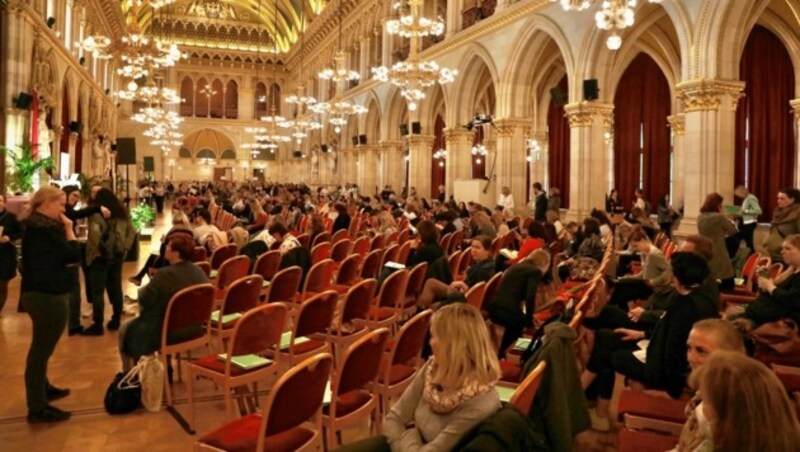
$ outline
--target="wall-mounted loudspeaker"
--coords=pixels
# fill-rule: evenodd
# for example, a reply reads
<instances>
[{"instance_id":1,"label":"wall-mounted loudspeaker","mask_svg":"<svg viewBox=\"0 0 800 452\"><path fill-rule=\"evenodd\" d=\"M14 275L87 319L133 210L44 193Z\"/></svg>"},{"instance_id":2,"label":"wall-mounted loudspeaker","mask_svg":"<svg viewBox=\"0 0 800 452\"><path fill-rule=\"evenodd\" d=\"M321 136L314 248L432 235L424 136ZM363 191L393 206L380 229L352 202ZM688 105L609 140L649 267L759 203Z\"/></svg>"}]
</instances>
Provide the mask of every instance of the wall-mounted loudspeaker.
<instances>
[{"instance_id":1,"label":"wall-mounted loudspeaker","mask_svg":"<svg viewBox=\"0 0 800 452\"><path fill-rule=\"evenodd\" d=\"M144 156L143 168L145 172L154 172L155 170L154 157L150 156Z\"/></svg>"},{"instance_id":2,"label":"wall-mounted loudspeaker","mask_svg":"<svg viewBox=\"0 0 800 452\"><path fill-rule=\"evenodd\" d=\"M361 145L366 145L367 143L367 136L364 134L358 136L358 143Z\"/></svg>"},{"instance_id":3,"label":"wall-mounted loudspeaker","mask_svg":"<svg viewBox=\"0 0 800 452\"><path fill-rule=\"evenodd\" d=\"M75 121L71 121L68 127L70 132L79 133L82 131L83 126L81 122Z\"/></svg>"},{"instance_id":4,"label":"wall-mounted loudspeaker","mask_svg":"<svg viewBox=\"0 0 800 452\"><path fill-rule=\"evenodd\" d=\"M327 153L329 148L327 144L321 144L320 148L323 153Z\"/></svg>"},{"instance_id":5,"label":"wall-mounted loudspeaker","mask_svg":"<svg viewBox=\"0 0 800 452\"><path fill-rule=\"evenodd\" d=\"M22 109L26 110L30 108L33 99L30 94L24 92L20 92L15 101L15 108Z\"/></svg>"},{"instance_id":6,"label":"wall-mounted loudspeaker","mask_svg":"<svg viewBox=\"0 0 800 452\"><path fill-rule=\"evenodd\" d=\"M583 81L584 100L589 101L597 100L599 97L599 92L598 83L597 79L588 79Z\"/></svg>"},{"instance_id":7,"label":"wall-mounted loudspeaker","mask_svg":"<svg viewBox=\"0 0 800 452\"><path fill-rule=\"evenodd\" d=\"M560 88L561 87L556 86L550 90L551 99L553 103L556 107L561 107L567 104L567 93Z\"/></svg>"},{"instance_id":8,"label":"wall-mounted loudspeaker","mask_svg":"<svg viewBox=\"0 0 800 452\"><path fill-rule=\"evenodd\" d=\"M293 157L296 158L302 158L302 152L300 151L293 151Z\"/></svg>"},{"instance_id":9,"label":"wall-mounted loudspeaker","mask_svg":"<svg viewBox=\"0 0 800 452\"><path fill-rule=\"evenodd\" d=\"M421 123L419 122L412 122L412 133L415 134L421 134Z\"/></svg>"},{"instance_id":10,"label":"wall-mounted loudspeaker","mask_svg":"<svg viewBox=\"0 0 800 452\"><path fill-rule=\"evenodd\" d=\"M47 21L46 23L48 27L52 29L56 22L56 19L53 17L48 17Z\"/></svg>"},{"instance_id":11,"label":"wall-mounted loudspeaker","mask_svg":"<svg viewBox=\"0 0 800 452\"><path fill-rule=\"evenodd\" d=\"M80 65L84 65L86 60L84 56L80 57L79 62Z\"/></svg>"},{"instance_id":12,"label":"wall-mounted loudspeaker","mask_svg":"<svg viewBox=\"0 0 800 452\"><path fill-rule=\"evenodd\" d=\"M136 164L136 145L135 138L131 137L117 138L117 155L116 162L120 165L129 165Z\"/></svg>"}]
</instances>

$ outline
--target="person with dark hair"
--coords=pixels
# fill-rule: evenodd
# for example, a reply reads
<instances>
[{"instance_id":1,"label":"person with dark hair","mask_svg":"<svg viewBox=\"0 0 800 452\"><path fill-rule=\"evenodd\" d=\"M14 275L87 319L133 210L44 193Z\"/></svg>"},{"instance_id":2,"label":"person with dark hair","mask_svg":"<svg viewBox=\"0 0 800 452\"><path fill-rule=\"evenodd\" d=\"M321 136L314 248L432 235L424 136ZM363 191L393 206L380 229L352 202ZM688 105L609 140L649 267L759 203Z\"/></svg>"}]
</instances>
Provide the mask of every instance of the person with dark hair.
<instances>
[{"instance_id":1,"label":"person with dark hair","mask_svg":"<svg viewBox=\"0 0 800 452\"><path fill-rule=\"evenodd\" d=\"M138 295L139 316L125 322L120 328L118 341L123 372L128 372L141 356L151 354L160 348L162 330L168 304L170 300L177 292L191 286L208 282L205 272L191 261L195 245L192 239L184 235L176 235L168 239L165 249L165 256L170 265L159 269L147 285L141 288ZM198 331L185 331L185 336L189 338Z\"/></svg>"},{"instance_id":2,"label":"person with dark hair","mask_svg":"<svg viewBox=\"0 0 800 452\"><path fill-rule=\"evenodd\" d=\"M268 233L274 240L269 244L280 243L277 250L284 254L293 249L302 246L298 240L293 235L289 234L288 228L281 222L276 221L271 224L268 229Z\"/></svg>"},{"instance_id":3,"label":"person with dark hair","mask_svg":"<svg viewBox=\"0 0 800 452\"><path fill-rule=\"evenodd\" d=\"M608 237L612 234L613 230L613 225L608 215L604 211L596 209L591 209L590 216L598 221L600 230L600 236L604 239Z\"/></svg>"},{"instance_id":4,"label":"person with dark hair","mask_svg":"<svg viewBox=\"0 0 800 452\"><path fill-rule=\"evenodd\" d=\"M523 260L535 250L546 247L546 239L547 233L544 224L535 221L531 221L528 227L527 237L522 243L517 254L516 258L508 260L508 265L513 265Z\"/></svg>"},{"instance_id":5,"label":"person with dark hair","mask_svg":"<svg viewBox=\"0 0 800 452\"><path fill-rule=\"evenodd\" d=\"M657 204L657 210L658 222L661 230L668 238L672 239L672 229L673 223L678 219L678 214L672 206L670 202L670 196L668 192L659 197Z\"/></svg>"},{"instance_id":6,"label":"person with dark hair","mask_svg":"<svg viewBox=\"0 0 800 452\"><path fill-rule=\"evenodd\" d=\"M481 282L487 282L495 273L495 263L491 253L491 240L484 236L477 236L471 240L470 252L475 263L468 268L463 281L454 281L448 284L433 278L428 278L418 299L417 305L426 309L438 300L446 300L450 302L465 300L464 295L470 287Z\"/></svg>"},{"instance_id":7,"label":"person with dark hair","mask_svg":"<svg viewBox=\"0 0 800 452\"><path fill-rule=\"evenodd\" d=\"M624 328L597 330L595 344L585 370L581 378L585 389L594 381L598 394L598 403L595 411L591 412L593 427L604 432L609 429L609 402L614 388L615 372L645 384L650 388L666 390L670 396L677 399L684 391L689 368L687 357L687 339L694 323L707 318L719 317L715 300L710 299L704 291L700 290L710 271L706 260L694 253L678 252L671 257L674 291L669 300L666 311L651 331L640 331ZM641 339L649 339L649 343L641 350L638 344Z\"/></svg>"},{"instance_id":8,"label":"person with dark hair","mask_svg":"<svg viewBox=\"0 0 800 452\"><path fill-rule=\"evenodd\" d=\"M715 279L720 280L720 289L724 291L734 289L734 270L725 241L727 237L736 235L737 231L733 222L722 214L723 197L717 193L708 194L701 208L697 221L698 233L712 240L713 246L713 256L709 264L711 271L711 276Z\"/></svg>"},{"instance_id":9,"label":"person with dark hair","mask_svg":"<svg viewBox=\"0 0 800 452\"><path fill-rule=\"evenodd\" d=\"M790 235L796 234L800 233L800 190L790 187L782 190L778 193L777 204L771 223L768 237L763 244L764 247L771 257L773 263L778 262L782 262L782 257L781 253L783 240Z\"/></svg>"},{"instance_id":10,"label":"person with dark hair","mask_svg":"<svg viewBox=\"0 0 800 452\"><path fill-rule=\"evenodd\" d=\"M671 277L670 266L662 252L651 242L646 234L640 227L636 227L629 237L629 245L641 254L642 269L639 273L620 278L611 295L608 305L613 305L627 311L629 307L628 303L635 300L646 300L655 294L664 295L670 292Z\"/></svg>"},{"instance_id":11,"label":"person with dark hair","mask_svg":"<svg viewBox=\"0 0 800 452\"><path fill-rule=\"evenodd\" d=\"M112 317L106 326L111 331L119 329L123 303L122 282L122 267L125 256L132 246L136 233L126 209L111 190L103 188L95 195L95 203L107 208L111 214L108 220L98 213L90 217L86 250L86 262L89 267L91 298L93 305L93 324L80 334L94 336L103 335L104 307L104 292L107 292L113 309Z\"/></svg>"},{"instance_id":12,"label":"person with dark hair","mask_svg":"<svg viewBox=\"0 0 800 452\"><path fill-rule=\"evenodd\" d=\"M616 215L623 215L625 210L624 206L622 202L619 198L619 194L617 189L613 188L609 193L609 194L606 198L606 202L605 209L609 214Z\"/></svg>"},{"instance_id":13,"label":"person with dark hair","mask_svg":"<svg viewBox=\"0 0 800 452\"><path fill-rule=\"evenodd\" d=\"M429 220L423 220L418 223L417 228L417 240L412 242L411 249L407 262L405 263L408 268L411 268L422 262L426 262L431 266L435 260L444 257L444 252L439 245L439 231L435 224Z\"/></svg>"},{"instance_id":14,"label":"person with dark hair","mask_svg":"<svg viewBox=\"0 0 800 452\"><path fill-rule=\"evenodd\" d=\"M195 211L193 224L194 224L193 232L195 240L199 243L204 244L210 233L218 233L219 229L210 222L212 221L210 213L206 208Z\"/></svg>"},{"instance_id":15,"label":"person with dark hair","mask_svg":"<svg viewBox=\"0 0 800 452\"><path fill-rule=\"evenodd\" d=\"M535 182L533 185L533 191L534 199L533 203L534 211L534 220L538 222L542 222L546 221L546 212L548 208L548 200L545 191L544 191L541 183Z\"/></svg>"},{"instance_id":16,"label":"person with dark hair","mask_svg":"<svg viewBox=\"0 0 800 452\"><path fill-rule=\"evenodd\" d=\"M632 211L636 208L641 209L645 215L649 217L651 213L651 208L650 204L646 199L643 191L640 187L634 190L634 202L632 207Z\"/></svg>"},{"instance_id":17,"label":"person with dark hair","mask_svg":"<svg viewBox=\"0 0 800 452\"><path fill-rule=\"evenodd\" d=\"M338 214L335 219L333 224L332 233L335 233L340 230L348 230L351 222L351 218L348 212L347 207L344 203L336 203L334 207Z\"/></svg>"},{"instance_id":18,"label":"person with dark hair","mask_svg":"<svg viewBox=\"0 0 800 452\"><path fill-rule=\"evenodd\" d=\"M16 216L6 209L6 196L0 193L0 312L1 312L7 300L8 294L8 287L9 281L15 277L17 272L17 253L14 241L22 237L22 231Z\"/></svg>"}]
</instances>

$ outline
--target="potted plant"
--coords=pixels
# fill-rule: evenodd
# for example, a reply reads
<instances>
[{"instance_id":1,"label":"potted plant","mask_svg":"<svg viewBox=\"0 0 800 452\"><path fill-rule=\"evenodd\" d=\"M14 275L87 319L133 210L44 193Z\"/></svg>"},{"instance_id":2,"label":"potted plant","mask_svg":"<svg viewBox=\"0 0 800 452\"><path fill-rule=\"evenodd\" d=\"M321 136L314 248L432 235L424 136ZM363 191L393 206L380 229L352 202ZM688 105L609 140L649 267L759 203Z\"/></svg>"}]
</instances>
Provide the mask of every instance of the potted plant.
<instances>
[{"instance_id":1,"label":"potted plant","mask_svg":"<svg viewBox=\"0 0 800 452\"><path fill-rule=\"evenodd\" d=\"M139 256L139 239L151 240L152 236L152 228L146 227L154 223L155 218L155 214L152 207L143 204L139 204L130 211L130 217L133 225L137 232L137 234L132 247L126 257L126 261L133 262L137 261Z\"/></svg>"},{"instance_id":2,"label":"potted plant","mask_svg":"<svg viewBox=\"0 0 800 452\"><path fill-rule=\"evenodd\" d=\"M53 168L53 159L49 157L39 159L35 159L33 151L33 146L27 144L18 146L16 151L0 145L0 152L3 152L11 160L11 164L13 171L9 185L15 193L26 194L33 191L34 176L44 170L49 170Z\"/></svg>"}]
</instances>

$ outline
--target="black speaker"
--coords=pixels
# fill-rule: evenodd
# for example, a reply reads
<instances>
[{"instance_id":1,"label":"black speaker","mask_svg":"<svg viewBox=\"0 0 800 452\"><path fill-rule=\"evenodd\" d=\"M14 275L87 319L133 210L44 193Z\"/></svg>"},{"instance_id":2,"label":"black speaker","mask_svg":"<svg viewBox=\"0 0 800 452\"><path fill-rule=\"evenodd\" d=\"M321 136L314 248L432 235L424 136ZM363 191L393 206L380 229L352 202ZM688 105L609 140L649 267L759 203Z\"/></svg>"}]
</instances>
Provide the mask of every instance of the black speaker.
<instances>
[{"instance_id":1,"label":"black speaker","mask_svg":"<svg viewBox=\"0 0 800 452\"><path fill-rule=\"evenodd\" d=\"M401 136L407 136L409 132L408 125L406 124L401 124L399 127Z\"/></svg>"},{"instance_id":2,"label":"black speaker","mask_svg":"<svg viewBox=\"0 0 800 452\"><path fill-rule=\"evenodd\" d=\"M48 17L47 21L46 22L47 26L52 29L56 22L56 19L53 17Z\"/></svg>"},{"instance_id":3,"label":"black speaker","mask_svg":"<svg viewBox=\"0 0 800 452\"><path fill-rule=\"evenodd\" d=\"M567 93L558 86L550 89L551 100L555 106L560 107L566 105L567 101Z\"/></svg>"},{"instance_id":4,"label":"black speaker","mask_svg":"<svg viewBox=\"0 0 800 452\"><path fill-rule=\"evenodd\" d=\"M327 153L329 148L327 144L321 144L320 148L323 153Z\"/></svg>"},{"instance_id":5,"label":"black speaker","mask_svg":"<svg viewBox=\"0 0 800 452\"><path fill-rule=\"evenodd\" d=\"M81 122L75 121L71 121L68 127L70 132L79 133L82 131L83 126Z\"/></svg>"},{"instance_id":6,"label":"black speaker","mask_svg":"<svg viewBox=\"0 0 800 452\"><path fill-rule=\"evenodd\" d=\"M131 137L117 138L117 155L116 162L120 165L129 165L136 164L136 145L135 138Z\"/></svg>"},{"instance_id":7,"label":"black speaker","mask_svg":"<svg viewBox=\"0 0 800 452\"><path fill-rule=\"evenodd\" d=\"M26 110L30 108L31 103L33 99L30 94L24 92L20 92L15 101L15 108L20 109L24 109Z\"/></svg>"},{"instance_id":8,"label":"black speaker","mask_svg":"<svg viewBox=\"0 0 800 452\"><path fill-rule=\"evenodd\" d=\"M80 56L79 63L80 65L84 65L84 64L86 60L84 56L82 56L81 58Z\"/></svg>"},{"instance_id":9,"label":"black speaker","mask_svg":"<svg viewBox=\"0 0 800 452\"><path fill-rule=\"evenodd\" d=\"M352 143L355 146L359 144L359 137L356 135L355 135L351 137Z\"/></svg>"},{"instance_id":10,"label":"black speaker","mask_svg":"<svg viewBox=\"0 0 800 452\"><path fill-rule=\"evenodd\" d=\"M583 81L584 100L589 101L597 100L599 97L599 92L598 83L597 79L589 79Z\"/></svg>"},{"instance_id":11,"label":"black speaker","mask_svg":"<svg viewBox=\"0 0 800 452\"><path fill-rule=\"evenodd\" d=\"M144 159L143 163L144 171L147 172L154 172L155 170L154 157L149 156L145 156Z\"/></svg>"},{"instance_id":12,"label":"black speaker","mask_svg":"<svg viewBox=\"0 0 800 452\"><path fill-rule=\"evenodd\" d=\"M112 143L111 146L111 150L112 152L116 152L118 147L116 143Z\"/></svg>"},{"instance_id":13,"label":"black speaker","mask_svg":"<svg viewBox=\"0 0 800 452\"><path fill-rule=\"evenodd\" d=\"M412 133L415 134L421 134L421 123L419 122L412 122Z\"/></svg>"},{"instance_id":14,"label":"black speaker","mask_svg":"<svg viewBox=\"0 0 800 452\"><path fill-rule=\"evenodd\" d=\"M296 158L302 158L302 152L300 151L293 151L293 157Z\"/></svg>"},{"instance_id":15,"label":"black speaker","mask_svg":"<svg viewBox=\"0 0 800 452\"><path fill-rule=\"evenodd\" d=\"M362 145L366 145L367 143L367 136L363 134L358 136L358 143Z\"/></svg>"},{"instance_id":16,"label":"black speaker","mask_svg":"<svg viewBox=\"0 0 800 452\"><path fill-rule=\"evenodd\" d=\"M110 89L108 88L105 89L105 93L107 96L110 92Z\"/></svg>"}]
</instances>

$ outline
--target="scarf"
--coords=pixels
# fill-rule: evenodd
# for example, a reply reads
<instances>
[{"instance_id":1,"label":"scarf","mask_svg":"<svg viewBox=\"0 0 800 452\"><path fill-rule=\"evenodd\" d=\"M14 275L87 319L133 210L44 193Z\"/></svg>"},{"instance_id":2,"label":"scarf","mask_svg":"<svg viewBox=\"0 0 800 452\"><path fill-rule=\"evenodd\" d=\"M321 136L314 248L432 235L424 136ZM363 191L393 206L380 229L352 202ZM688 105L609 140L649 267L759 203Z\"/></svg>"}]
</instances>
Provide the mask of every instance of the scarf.
<instances>
[{"instance_id":1,"label":"scarf","mask_svg":"<svg viewBox=\"0 0 800 452\"><path fill-rule=\"evenodd\" d=\"M463 385L459 387L451 389L447 389L433 382L433 376L437 367L436 361L434 356L427 368L425 379L423 394L423 399L430 407L433 412L441 415L445 415L450 413L466 402L493 389L494 384L483 384L473 381L464 381Z\"/></svg>"},{"instance_id":2,"label":"scarf","mask_svg":"<svg viewBox=\"0 0 800 452\"><path fill-rule=\"evenodd\" d=\"M800 215L800 203L795 203L787 207L783 208L779 207L775 209L773 218L771 223L774 225L780 223L786 223L795 221Z\"/></svg>"}]
</instances>

